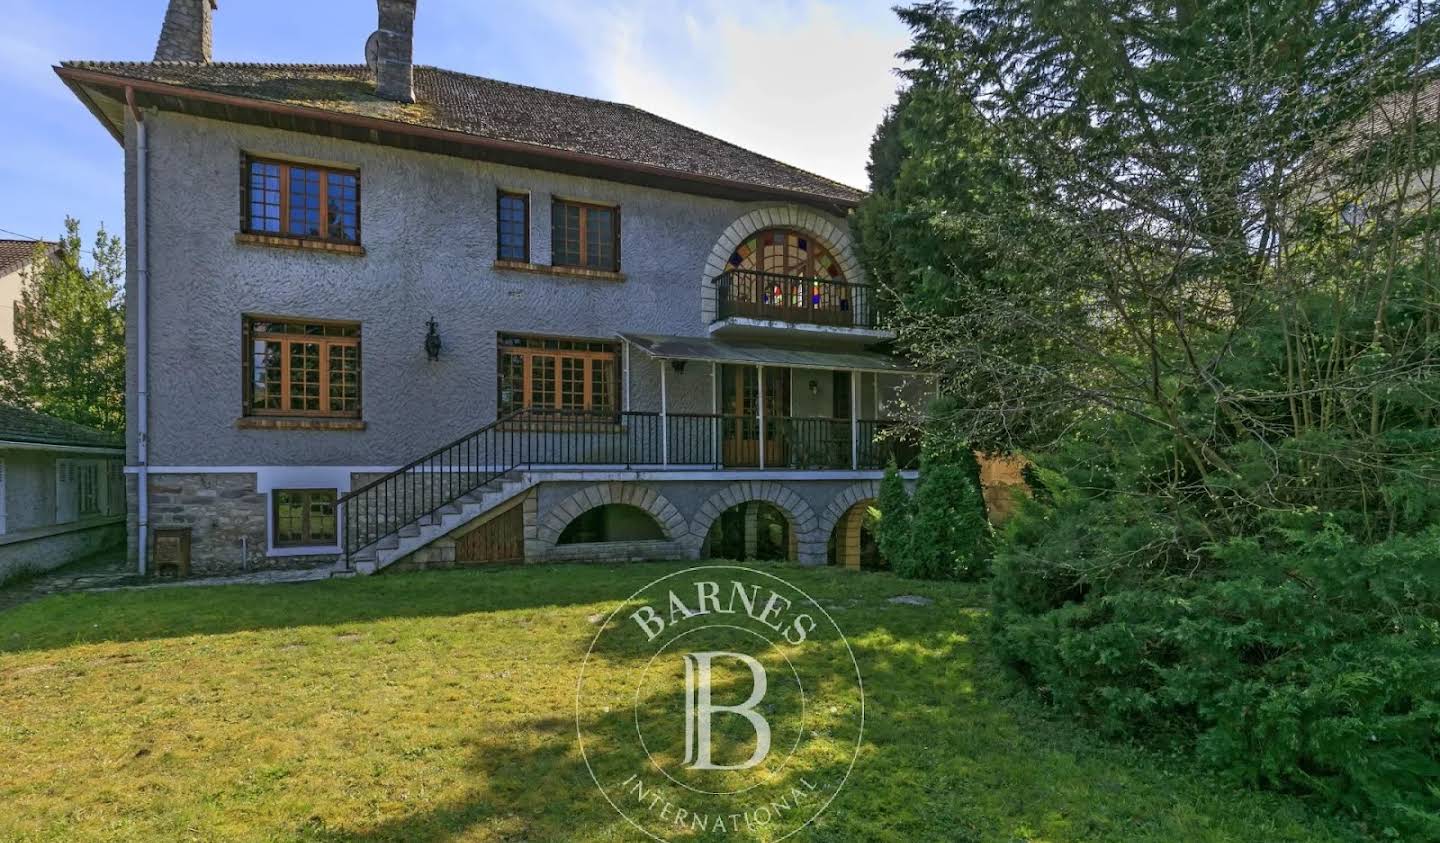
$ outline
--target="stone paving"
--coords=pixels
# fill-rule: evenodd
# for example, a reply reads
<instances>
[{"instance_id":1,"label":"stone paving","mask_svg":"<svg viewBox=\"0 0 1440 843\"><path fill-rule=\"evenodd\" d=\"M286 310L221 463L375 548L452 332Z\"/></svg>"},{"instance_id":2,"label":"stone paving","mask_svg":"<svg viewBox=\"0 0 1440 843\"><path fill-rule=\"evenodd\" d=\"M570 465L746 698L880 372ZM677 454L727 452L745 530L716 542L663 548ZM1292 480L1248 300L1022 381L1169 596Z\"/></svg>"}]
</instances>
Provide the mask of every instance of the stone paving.
<instances>
[{"instance_id":1,"label":"stone paving","mask_svg":"<svg viewBox=\"0 0 1440 843\"><path fill-rule=\"evenodd\" d=\"M102 592L123 590L301 582L328 579L332 573L329 566L300 570L273 570L226 576L202 577L180 580L160 580L136 574L120 555L101 555L91 559L71 564L0 589L0 612L49 595L89 591Z\"/></svg>"}]
</instances>

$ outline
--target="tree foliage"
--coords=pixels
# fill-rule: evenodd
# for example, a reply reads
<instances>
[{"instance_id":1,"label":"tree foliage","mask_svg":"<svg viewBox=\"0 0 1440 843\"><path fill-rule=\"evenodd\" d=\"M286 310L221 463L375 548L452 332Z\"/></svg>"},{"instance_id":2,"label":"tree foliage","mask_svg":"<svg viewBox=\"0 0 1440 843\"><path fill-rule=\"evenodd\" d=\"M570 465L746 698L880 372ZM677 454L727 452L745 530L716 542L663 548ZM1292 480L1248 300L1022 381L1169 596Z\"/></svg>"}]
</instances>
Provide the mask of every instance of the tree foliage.
<instances>
[{"instance_id":1,"label":"tree foliage","mask_svg":"<svg viewBox=\"0 0 1440 843\"><path fill-rule=\"evenodd\" d=\"M1440 836L1440 793L1422 783L1440 773L1440 654L1432 543L1440 512L1440 205L1440 52L1435 11L1425 2L1071 2L975 0L960 8L934 1L900 10L914 33L905 93L872 146L873 195L856 215L862 256L906 349L944 377L931 435L984 450L1024 450L1045 488L1007 528L996 564L998 639L1007 656L1047 697L1116 731L1192 739L1207 758L1249 780L1316 791L1397 836Z\"/></svg>"},{"instance_id":2,"label":"tree foliage","mask_svg":"<svg viewBox=\"0 0 1440 843\"><path fill-rule=\"evenodd\" d=\"M879 550L892 569L896 569L897 561L908 557L911 539L913 515L910 496L905 487L905 483L893 458L885 470L879 488L877 500L878 517L875 536Z\"/></svg>"},{"instance_id":3,"label":"tree foliage","mask_svg":"<svg viewBox=\"0 0 1440 843\"><path fill-rule=\"evenodd\" d=\"M15 349L0 343L0 400L24 406L64 419L108 431L124 430L125 353L123 288L124 256L120 240L107 234L103 227L97 232L88 267L82 263L83 250L78 221L67 217L66 230L54 255L39 245L34 263L26 272L15 312Z\"/></svg>"}]
</instances>

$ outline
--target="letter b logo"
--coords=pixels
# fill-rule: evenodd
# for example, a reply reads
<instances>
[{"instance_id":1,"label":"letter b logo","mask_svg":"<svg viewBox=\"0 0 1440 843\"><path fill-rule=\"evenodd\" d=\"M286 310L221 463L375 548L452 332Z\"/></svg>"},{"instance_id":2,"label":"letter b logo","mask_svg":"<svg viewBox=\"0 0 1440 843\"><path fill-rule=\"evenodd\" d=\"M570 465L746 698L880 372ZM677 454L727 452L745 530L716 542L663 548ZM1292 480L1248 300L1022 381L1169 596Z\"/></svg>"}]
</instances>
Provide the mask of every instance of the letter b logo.
<instances>
[{"instance_id":1,"label":"letter b logo","mask_svg":"<svg viewBox=\"0 0 1440 843\"><path fill-rule=\"evenodd\" d=\"M685 666L686 693L685 702L685 764L694 769L709 770L744 770L760 765L769 754L771 736L769 723L755 708L768 691L765 667L753 657L740 653L717 651L690 653L682 656ZM756 746L749 760L737 765L718 765L713 763L711 751L712 717L715 713L728 713L743 716L751 725L756 735ZM717 705L712 702L711 678L713 661L719 658L735 659L745 664L751 674L753 686L749 697L738 705Z\"/></svg>"}]
</instances>

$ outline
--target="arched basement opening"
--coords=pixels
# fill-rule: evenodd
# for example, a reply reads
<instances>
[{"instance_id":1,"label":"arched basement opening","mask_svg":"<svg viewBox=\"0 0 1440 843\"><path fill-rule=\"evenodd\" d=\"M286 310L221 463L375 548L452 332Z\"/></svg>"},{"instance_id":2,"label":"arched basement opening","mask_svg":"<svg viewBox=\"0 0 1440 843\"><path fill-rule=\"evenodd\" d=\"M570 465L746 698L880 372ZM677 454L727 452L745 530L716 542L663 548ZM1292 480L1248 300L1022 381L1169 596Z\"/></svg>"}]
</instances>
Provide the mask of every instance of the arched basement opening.
<instances>
[{"instance_id":1,"label":"arched basement opening","mask_svg":"<svg viewBox=\"0 0 1440 843\"><path fill-rule=\"evenodd\" d=\"M745 502L727 509L712 523L701 549L702 558L717 558L743 560L792 560L796 558L796 537L788 519L782 510L770 503L758 500Z\"/></svg>"},{"instance_id":2,"label":"arched basement opening","mask_svg":"<svg viewBox=\"0 0 1440 843\"><path fill-rule=\"evenodd\" d=\"M638 507L626 504L607 504L589 509L577 517L561 532L557 541L557 545L665 540L664 532L652 515Z\"/></svg>"},{"instance_id":3,"label":"arched basement opening","mask_svg":"<svg viewBox=\"0 0 1440 843\"><path fill-rule=\"evenodd\" d=\"M855 570L889 570L889 564L880 553L875 531L877 521L872 509L876 503L872 500L864 500L854 504L837 522L827 542L827 563Z\"/></svg>"}]
</instances>

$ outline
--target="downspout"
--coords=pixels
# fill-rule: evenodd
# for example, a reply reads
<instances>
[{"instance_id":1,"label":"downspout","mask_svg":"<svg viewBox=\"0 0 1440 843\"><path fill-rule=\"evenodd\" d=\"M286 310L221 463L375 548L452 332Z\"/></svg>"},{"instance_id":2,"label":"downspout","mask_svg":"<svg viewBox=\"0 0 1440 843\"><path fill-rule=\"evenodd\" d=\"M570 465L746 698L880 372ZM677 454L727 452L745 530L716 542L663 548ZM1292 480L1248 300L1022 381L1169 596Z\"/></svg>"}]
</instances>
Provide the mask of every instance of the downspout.
<instances>
[{"instance_id":1,"label":"downspout","mask_svg":"<svg viewBox=\"0 0 1440 843\"><path fill-rule=\"evenodd\" d=\"M136 104L133 88L126 87L126 99L137 125L136 172L137 310L137 493L138 570L143 577L148 571L149 533L148 457L148 374L148 126Z\"/></svg>"}]
</instances>

